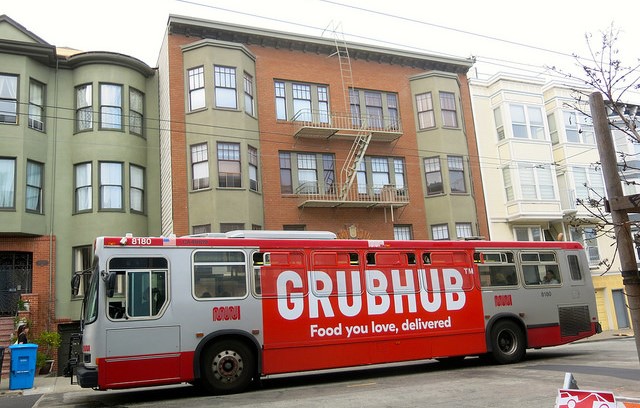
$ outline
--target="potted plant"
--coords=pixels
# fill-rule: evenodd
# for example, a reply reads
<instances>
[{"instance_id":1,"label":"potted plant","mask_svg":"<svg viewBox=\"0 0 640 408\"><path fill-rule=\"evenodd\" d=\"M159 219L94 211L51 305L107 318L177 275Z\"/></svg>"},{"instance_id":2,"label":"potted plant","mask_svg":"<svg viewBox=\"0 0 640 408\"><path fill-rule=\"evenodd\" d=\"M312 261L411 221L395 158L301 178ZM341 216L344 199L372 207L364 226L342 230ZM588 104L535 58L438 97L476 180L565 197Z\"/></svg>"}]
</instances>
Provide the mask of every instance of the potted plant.
<instances>
[{"instance_id":1,"label":"potted plant","mask_svg":"<svg viewBox=\"0 0 640 408\"><path fill-rule=\"evenodd\" d=\"M36 366L39 370L39 374L49 374L53 367L53 363L55 358L55 354L61 343L61 337L59 333L54 331L43 331L34 341L34 343L38 344L38 350L36 356Z\"/></svg>"}]
</instances>

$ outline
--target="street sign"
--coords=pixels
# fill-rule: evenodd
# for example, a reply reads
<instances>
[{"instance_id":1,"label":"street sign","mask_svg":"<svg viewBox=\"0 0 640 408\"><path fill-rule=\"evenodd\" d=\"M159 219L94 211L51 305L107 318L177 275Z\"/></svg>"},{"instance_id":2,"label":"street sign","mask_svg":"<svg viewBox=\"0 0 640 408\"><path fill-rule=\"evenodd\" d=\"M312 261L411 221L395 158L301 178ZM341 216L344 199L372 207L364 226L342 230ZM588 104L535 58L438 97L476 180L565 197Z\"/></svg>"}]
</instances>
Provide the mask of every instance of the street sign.
<instances>
[{"instance_id":1,"label":"street sign","mask_svg":"<svg viewBox=\"0 0 640 408\"><path fill-rule=\"evenodd\" d=\"M610 392L569 389L559 389L555 407L558 408L616 408L617 404L615 400L614 394Z\"/></svg>"}]
</instances>

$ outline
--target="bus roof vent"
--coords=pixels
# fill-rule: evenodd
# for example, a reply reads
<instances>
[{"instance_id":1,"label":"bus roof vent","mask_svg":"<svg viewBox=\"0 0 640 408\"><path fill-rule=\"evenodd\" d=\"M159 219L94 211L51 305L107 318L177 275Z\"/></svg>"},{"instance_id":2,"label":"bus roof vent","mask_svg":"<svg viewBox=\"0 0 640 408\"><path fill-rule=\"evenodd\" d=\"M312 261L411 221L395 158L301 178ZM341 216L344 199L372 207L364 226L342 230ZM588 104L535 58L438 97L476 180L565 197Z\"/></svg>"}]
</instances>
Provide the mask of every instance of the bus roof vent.
<instances>
[{"instance_id":1,"label":"bus roof vent","mask_svg":"<svg viewBox=\"0 0 640 408\"><path fill-rule=\"evenodd\" d=\"M336 234L325 231L284 231L262 230L236 230L225 233L226 238L240 238L263 239L316 239L325 240L336 239Z\"/></svg>"}]
</instances>

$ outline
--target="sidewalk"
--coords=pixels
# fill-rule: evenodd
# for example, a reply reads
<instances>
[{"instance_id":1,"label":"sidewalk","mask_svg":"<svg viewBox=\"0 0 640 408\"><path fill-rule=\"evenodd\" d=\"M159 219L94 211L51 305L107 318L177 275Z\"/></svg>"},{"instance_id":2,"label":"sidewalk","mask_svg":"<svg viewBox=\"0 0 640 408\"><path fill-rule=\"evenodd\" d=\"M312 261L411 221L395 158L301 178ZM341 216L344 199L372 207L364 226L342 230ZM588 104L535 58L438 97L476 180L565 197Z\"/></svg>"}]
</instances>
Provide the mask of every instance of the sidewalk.
<instances>
[{"instance_id":1,"label":"sidewalk","mask_svg":"<svg viewBox=\"0 0 640 408\"><path fill-rule=\"evenodd\" d=\"M62 393L85 390L89 391L91 390L81 388L77 383L71 384L71 378L60 376L35 376L34 381L33 388L22 390L9 390L9 378L2 378L0 382L0 400L3 396L10 395L31 395L51 393ZM633 330L628 329L626 330L611 330L602 332L586 339L580 340L577 342L585 342L598 341L616 338L633 337ZM7 364L6 360L4 363Z\"/></svg>"},{"instance_id":2,"label":"sidewalk","mask_svg":"<svg viewBox=\"0 0 640 408\"><path fill-rule=\"evenodd\" d=\"M21 390L9 390L10 382L9 378L3 378L0 382L0 398L7 395L32 395L50 393L64 393L74 391L79 391L84 390L74 380L74 384L71 384L71 379L68 377L47 375L45 376L36 376L34 379L33 388Z\"/></svg>"}]
</instances>

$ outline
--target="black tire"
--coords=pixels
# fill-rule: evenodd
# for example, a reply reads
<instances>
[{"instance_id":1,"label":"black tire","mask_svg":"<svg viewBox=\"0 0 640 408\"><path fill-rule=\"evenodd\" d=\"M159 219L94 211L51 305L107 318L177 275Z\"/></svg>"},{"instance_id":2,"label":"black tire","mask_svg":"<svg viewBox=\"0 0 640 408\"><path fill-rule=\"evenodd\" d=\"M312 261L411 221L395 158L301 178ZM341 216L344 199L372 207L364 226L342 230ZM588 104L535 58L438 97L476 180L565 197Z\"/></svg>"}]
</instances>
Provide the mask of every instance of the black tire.
<instances>
[{"instance_id":1,"label":"black tire","mask_svg":"<svg viewBox=\"0 0 640 408\"><path fill-rule=\"evenodd\" d=\"M249 386L256 372L256 368L255 357L251 350L242 342L231 340L225 340L215 343L207 348L202 356L201 379L202 385L206 391L212 394L229 394L241 392Z\"/></svg>"},{"instance_id":2,"label":"black tire","mask_svg":"<svg viewBox=\"0 0 640 408\"><path fill-rule=\"evenodd\" d=\"M495 362L501 364L509 364L518 362L524 357L526 350L526 340L523 331L515 322L504 320L496 323L491 330L491 335L492 357Z\"/></svg>"}]
</instances>

